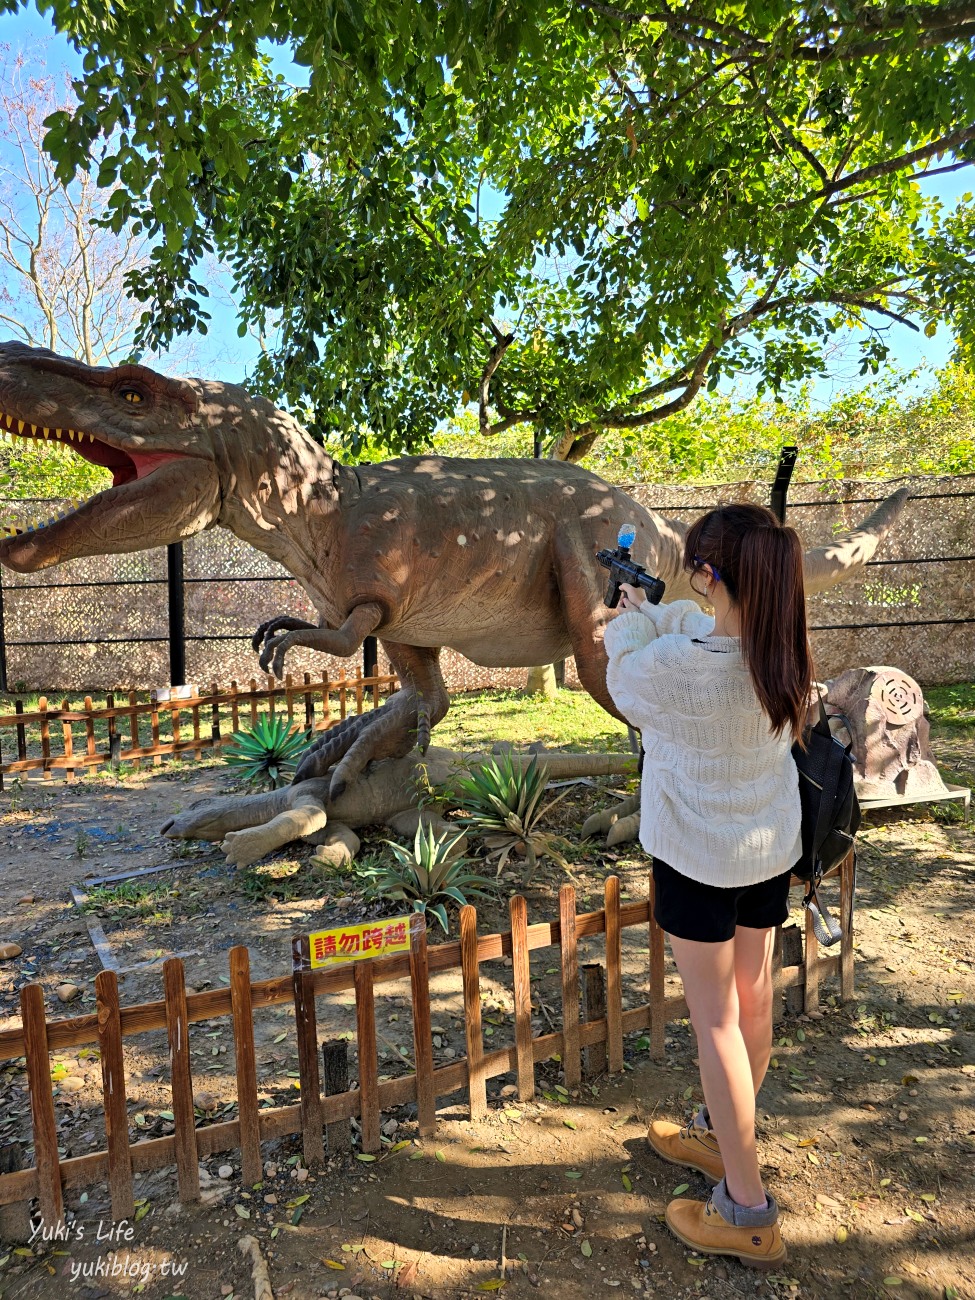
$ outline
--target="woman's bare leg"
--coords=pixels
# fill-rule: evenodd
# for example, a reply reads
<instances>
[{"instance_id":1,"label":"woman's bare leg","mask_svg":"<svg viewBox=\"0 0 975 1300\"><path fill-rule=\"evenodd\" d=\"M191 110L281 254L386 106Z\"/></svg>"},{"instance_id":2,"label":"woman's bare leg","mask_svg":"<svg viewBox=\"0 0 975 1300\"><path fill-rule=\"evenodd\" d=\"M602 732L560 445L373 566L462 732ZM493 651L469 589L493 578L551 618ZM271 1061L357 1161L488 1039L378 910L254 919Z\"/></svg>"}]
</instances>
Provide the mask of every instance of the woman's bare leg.
<instances>
[{"instance_id":1,"label":"woman's bare leg","mask_svg":"<svg viewBox=\"0 0 975 1300\"><path fill-rule=\"evenodd\" d=\"M773 990L771 966L774 930L739 927L736 931L734 942L735 979L739 1008L739 1024L750 1063L755 1097L757 1097L768 1068L771 1053L772 1035Z\"/></svg>"},{"instance_id":2,"label":"woman's bare leg","mask_svg":"<svg viewBox=\"0 0 975 1300\"><path fill-rule=\"evenodd\" d=\"M735 939L713 944L671 937L671 944L697 1037L701 1079L709 1115L723 1158L728 1193L741 1206L765 1204L765 1193L760 1176L755 1137L755 1097L751 1058L739 1021L739 999L736 975Z\"/></svg>"}]
</instances>

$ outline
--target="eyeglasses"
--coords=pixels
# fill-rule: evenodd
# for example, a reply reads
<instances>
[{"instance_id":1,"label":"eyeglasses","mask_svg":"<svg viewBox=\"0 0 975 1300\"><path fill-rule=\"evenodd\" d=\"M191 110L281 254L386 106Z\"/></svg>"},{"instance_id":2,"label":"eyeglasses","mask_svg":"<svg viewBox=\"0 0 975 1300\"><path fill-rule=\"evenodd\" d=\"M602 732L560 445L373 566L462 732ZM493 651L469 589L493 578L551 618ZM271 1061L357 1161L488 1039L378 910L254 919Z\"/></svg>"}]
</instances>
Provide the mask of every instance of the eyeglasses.
<instances>
[{"instance_id":1,"label":"eyeglasses","mask_svg":"<svg viewBox=\"0 0 975 1300\"><path fill-rule=\"evenodd\" d=\"M721 582L719 570L709 563L703 560L700 556L694 555L693 560L694 568L701 569L706 567L710 568L715 582Z\"/></svg>"}]
</instances>

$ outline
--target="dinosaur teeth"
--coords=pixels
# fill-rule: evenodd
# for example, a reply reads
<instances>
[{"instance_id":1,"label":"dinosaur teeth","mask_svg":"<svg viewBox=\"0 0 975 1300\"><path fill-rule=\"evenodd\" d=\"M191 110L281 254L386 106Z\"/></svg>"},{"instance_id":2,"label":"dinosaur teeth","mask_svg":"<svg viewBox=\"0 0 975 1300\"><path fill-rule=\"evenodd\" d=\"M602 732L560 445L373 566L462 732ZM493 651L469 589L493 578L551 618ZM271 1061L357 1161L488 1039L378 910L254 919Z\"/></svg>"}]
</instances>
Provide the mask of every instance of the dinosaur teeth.
<instances>
[{"instance_id":1,"label":"dinosaur teeth","mask_svg":"<svg viewBox=\"0 0 975 1300\"><path fill-rule=\"evenodd\" d=\"M67 430L67 435L70 441L74 442L75 432L72 428ZM56 431L58 438L61 434L61 430Z\"/></svg>"},{"instance_id":2,"label":"dinosaur teeth","mask_svg":"<svg viewBox=\"0 0 975 1300\"><path fill-rule=\"evenodd\" d=\"M25 426L24 420L17 419L18 433L23 434Z\"/></svg>"}]
</instances>

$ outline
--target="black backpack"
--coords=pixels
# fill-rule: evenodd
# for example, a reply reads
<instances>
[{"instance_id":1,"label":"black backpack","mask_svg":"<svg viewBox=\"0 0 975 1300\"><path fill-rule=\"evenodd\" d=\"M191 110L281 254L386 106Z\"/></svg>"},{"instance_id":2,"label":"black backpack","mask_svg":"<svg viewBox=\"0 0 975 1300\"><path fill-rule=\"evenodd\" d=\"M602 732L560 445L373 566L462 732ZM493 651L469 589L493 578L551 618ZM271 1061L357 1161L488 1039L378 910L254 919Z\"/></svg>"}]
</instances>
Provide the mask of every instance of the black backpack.
<instances>
[{"instance_id":1,"label":"black backpack","mask_svg":"<svg viewBox=\"0 0 975 1300\"><path fill-rule=\"evenodd\" d=\"M796 743L791 750L798 771L801 812L802 855L792 869L793 874L809 885L802 905L811 911L815 933L823 946L831 946L841 938L840 927L819 902L818 887L823 877L843 860L853 846L861 815L853 780L854 767L849 747L844 746L831 734L823 699L819 696L819 720L804 729L805 750Z\"/></svg>"}]
</instances>

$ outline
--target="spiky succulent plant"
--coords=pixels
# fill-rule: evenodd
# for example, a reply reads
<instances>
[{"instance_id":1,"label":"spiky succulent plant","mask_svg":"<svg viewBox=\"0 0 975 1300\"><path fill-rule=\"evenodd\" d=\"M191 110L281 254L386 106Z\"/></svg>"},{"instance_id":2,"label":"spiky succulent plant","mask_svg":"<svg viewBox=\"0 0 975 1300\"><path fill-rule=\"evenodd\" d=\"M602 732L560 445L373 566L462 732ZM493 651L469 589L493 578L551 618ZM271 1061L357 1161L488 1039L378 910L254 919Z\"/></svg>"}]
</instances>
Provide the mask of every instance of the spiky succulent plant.
<instances>
[{"instance_id":1,"label":"spiky succulent plant","mask_svg":"<svg viewBox=\"0 0 975 1300\"><path fill-rule=\"evenodd\" d=\"M474 897L483 896L490 890L492 882L472 868L468 859L459 854L458 844L464 837L463 832L451 838L447 833L435 838L432 827L420 825L417 830L412 848L390 841L385 841L394 855L395 863L381 862L360 866L357 873L368 894L386 900L408 903L413 911L429 913L436 917L445 934L450 928L445 904L448 900L462 906Z\"/></svg>"},{"instance_id":2,"label":"spiky succulent plant","mask_svg":"<svg viewBox=\"0 0 975 1300\"><path fill-rule=\"evenodd\" d=\"M548 856L568 871L568 865L556 848L561 838L537 829L539 821L563 798L564 794L541 806L548 779L547 769L534 757L526 767L515 765L511 753L507 752L471 769L470 774L453 782L451 803L463 813L466 826L483 836L491 857L498 857L497 874L502 872L510 856L516 849L525 853L526 860L525 879L529 878L535 867L539 856Z\"/></svg>"},{"instance_id":3,"label":"spiky succulent plant","mask_svg":"<svg viewBox=\"0 0 975 1300\"><path fill-rule=\"evenodd\" d=\"M237 768L246 781L258 789L276 789L289 783L294 775L298 760L309 742L309 735L282 716L261 715L252 728L244 728L237 732L223 751L223 756L228 764Z\"/></svg>"}]
</instances>

